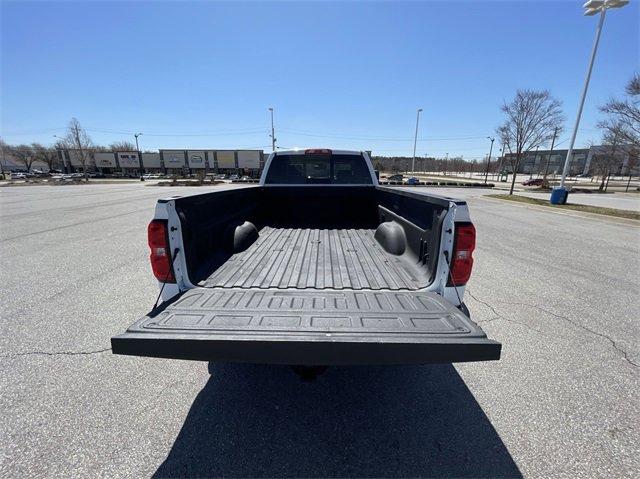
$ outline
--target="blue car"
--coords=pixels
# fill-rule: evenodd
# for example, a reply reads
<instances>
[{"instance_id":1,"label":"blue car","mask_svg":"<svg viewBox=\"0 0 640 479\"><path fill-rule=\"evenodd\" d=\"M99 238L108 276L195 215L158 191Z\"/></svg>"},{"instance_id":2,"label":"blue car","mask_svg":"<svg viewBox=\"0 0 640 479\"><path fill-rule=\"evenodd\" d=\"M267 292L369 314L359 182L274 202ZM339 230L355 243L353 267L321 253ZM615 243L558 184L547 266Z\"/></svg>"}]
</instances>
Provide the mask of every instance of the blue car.
<instances>
[{"instance_id":1,"label":"blue car","mask_svg":"<svg viewBox=\"0 0 640 479\"><path fill-rule=\"evenodd\" d=\"M407 179L406 182L407 185L417 185L419 184L419 180L415 177L411 177Z\"/></svg>"}]
</instances>

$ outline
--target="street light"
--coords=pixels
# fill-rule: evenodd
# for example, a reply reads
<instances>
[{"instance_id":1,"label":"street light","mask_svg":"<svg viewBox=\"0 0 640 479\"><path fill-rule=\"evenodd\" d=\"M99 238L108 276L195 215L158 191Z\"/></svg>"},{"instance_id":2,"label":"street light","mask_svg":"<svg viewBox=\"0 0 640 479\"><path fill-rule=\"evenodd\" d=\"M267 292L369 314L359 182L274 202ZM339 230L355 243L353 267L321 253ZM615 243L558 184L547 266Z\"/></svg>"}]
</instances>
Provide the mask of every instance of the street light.
<instances>
[{"instance_id":1,"label":"street light","mask_svg":"<svg viewBox=\"0 0 640 479\"><path fill-rule=\"evenodd\" d=\"M561 204L566 203L566 199L568 194L567 190L564 186L565 180L571 160L576 137L590 80L595 58L606 13L609 8L620 8L630 2L627 0L590 0L583 4L584 16L592 16L600 12L600 17L597 25L595 38L589 62L587 73L584 84L574 127L569 147L565 161L559 186L553 189L550 202L553 204Z\"/></svg>"},{"instance_id":2,"label":"street light","mask_svg":"<svg viewBox=\"0 0 640 479\"><path fill-rule=\"evenodd\" d=\"M487 137L490 141L491 142L489 156L488 156L486 172L485 173L485 177L484 184L486 185L487 183L488 175L490 167L490 163L492 151L493 144L495 139L494 137Z\"/></svg>"},{"instance_id":3,"label":"street light","mask_svg":"<svg viewBox=\"0 0 640 479\"><path fill-rule=\"evenodd\" d=\"M271 106L268 110L270 111L271 121L271 132L272 148L272 152L275 152L276 147L275 145L276 141L274 129L274 110Z\"/></svg>"},{"instance_id":4,"label":"street light","mask_svg":"<svg viewBox=\"0 0 640 479\"><path fill-rule=\"evenodd\" d=\"M412 172L415 172L415 162L416 150L417 138L419 121L420 113L423 111L420 107L417 111L416 124L414 140L413 152L412 165Z\"/></svg>"},{"instance_id":5,"label":"street light","mask_svg":"<svg viewBox=\"0 0 640 479\"><path fill-rule=\"evenodd\" d=\"M53 137L57 139L57 143L61 146L58 150L60 155L61 156L64 170L65 173L69 173L65 155L64 151L61 147L65 145L65 138L59 136L54 134Z\"/></svg>"},{"instance_id":6,"label":"street light","mask_svg":"<svg viewBox=\"0 0 640 479\"><path fill-rule=\"evenodd\" d=\"M141 155L139 147L138 138L144 134L142 133L135 133L134 135L136 143L136 150L138 155L140 172L140 179L144 181L143 174L143 167Z\"/></svg>"}]
</instances>

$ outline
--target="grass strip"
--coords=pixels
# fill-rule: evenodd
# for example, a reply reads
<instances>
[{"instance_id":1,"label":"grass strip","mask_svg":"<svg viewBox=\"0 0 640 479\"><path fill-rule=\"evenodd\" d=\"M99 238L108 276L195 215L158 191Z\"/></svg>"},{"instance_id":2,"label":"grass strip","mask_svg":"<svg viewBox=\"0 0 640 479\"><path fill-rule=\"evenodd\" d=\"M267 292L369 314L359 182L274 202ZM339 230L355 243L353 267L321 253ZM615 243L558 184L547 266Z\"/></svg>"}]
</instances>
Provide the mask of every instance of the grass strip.
<instances>
[{"instance_id":1,"label":"grass strip","mask_svg":"<svg viewBox=\"0 0 640 479\"><path fill-rule=\"evenodd\" d=\"M521 203L543 206L551 208L563 209L598 214L629 219L640 220L640 212L619 209L577 204L551 205L549 200L516 195L500 194L487 195L487 196L493 198Z\"/></svg>"}]
</instances>

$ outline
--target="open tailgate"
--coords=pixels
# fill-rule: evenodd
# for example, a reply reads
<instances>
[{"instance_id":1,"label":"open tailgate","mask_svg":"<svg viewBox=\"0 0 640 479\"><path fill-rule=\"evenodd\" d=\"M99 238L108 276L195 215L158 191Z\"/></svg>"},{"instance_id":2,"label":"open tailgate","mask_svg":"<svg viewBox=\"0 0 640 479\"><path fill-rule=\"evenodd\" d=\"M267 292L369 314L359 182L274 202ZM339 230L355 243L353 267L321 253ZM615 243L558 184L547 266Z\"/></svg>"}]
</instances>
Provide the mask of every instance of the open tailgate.
<instances>
[{"instance_id":1,"label":"open tailgate","mask_svg":"<svg viewBox=\"0 0 640 479\"><path fill-rule=\"evenodd\" d=\"M133 324L125 333L111 339L114 354L212 361L314 365L379 364L423 364L427 363L496 360L500 357L501 344L487 338L484 332L459 310L435 293L413 292L290 290L259 290L195 288L183 293L174 300L159 307Z\"/></svg>"}]
</instances>

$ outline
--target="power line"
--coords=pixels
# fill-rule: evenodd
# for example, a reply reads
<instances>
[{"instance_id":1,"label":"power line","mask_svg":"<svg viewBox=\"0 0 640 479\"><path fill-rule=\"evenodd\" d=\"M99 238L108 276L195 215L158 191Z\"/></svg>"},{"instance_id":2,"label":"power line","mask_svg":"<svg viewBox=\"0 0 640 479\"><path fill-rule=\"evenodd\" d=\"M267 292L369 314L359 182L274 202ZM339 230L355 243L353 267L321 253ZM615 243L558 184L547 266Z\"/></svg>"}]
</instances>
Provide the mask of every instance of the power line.
<instances>
[{"instance_id":1,"label":"power line","mask_svg":"<svg viewBox=\"0 0 640 479\"><path fill-rule=\"evenodd\" d=\"M303 136L338 139L358 140L377 141L410 141L414 138L388 137L376 137L354 136L350 136L331 134L321 134L311 133L307 131L288 128L280 128L280 130ZM460 136L458 137L446 137L442 138L428 137L418 138L418 141L437 141L460 140L467 140L484 139L486 136Z\"/></svg>"}]
</instances>

